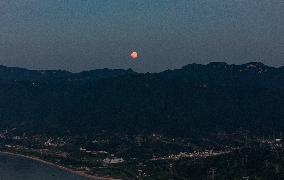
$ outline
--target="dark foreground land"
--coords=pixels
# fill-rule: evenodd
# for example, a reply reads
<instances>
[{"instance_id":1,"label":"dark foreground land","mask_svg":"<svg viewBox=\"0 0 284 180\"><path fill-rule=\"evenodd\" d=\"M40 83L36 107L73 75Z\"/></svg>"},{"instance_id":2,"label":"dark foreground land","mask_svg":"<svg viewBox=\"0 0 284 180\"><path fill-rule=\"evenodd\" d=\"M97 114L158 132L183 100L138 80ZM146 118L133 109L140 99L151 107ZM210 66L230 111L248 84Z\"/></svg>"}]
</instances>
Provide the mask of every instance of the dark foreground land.
<instances>
[{"instance_id":1,"label":"dark foreground land","mask_svg":"<svg viewBox=\"0 0 284 180\"><path fill-rule=\"evenodd\" d=\"M260 137L252 135L247 132L239 131L232 134L223 133L211 134L206 138L179 138L167 137L160 134L139 134L135 135L117 134L109 134L105 131L99 133L93 137L52 137L41 135L19 135L13 130L5 131L1 133L0 147L1 151L14 153L38 158L75 171L99 177L126 179L222 179L284 179L284 148L282 139L273 137Z\"/></svg>"},{"instance_id":2,"label":"dark foreground land","mask_svg":"<svg viewBox=\"0 0 284 180\"><path fill-rule=\"evenodd\" d=\"M74 170L101 177L109 177L125 179L256 179L284 179L283 175L284 171L282 133L284 129L284 67L270 67L258 62L253 62L241 65L231 65L219 62L214 62L206 65L190 64L179 69L166 71L158 73L137 73L131 70L116 70L104 69L75 73L54 70L48 71L40 71L0 66L0 146L0 150L36 157Z\"/></svg>"}]
</instances>

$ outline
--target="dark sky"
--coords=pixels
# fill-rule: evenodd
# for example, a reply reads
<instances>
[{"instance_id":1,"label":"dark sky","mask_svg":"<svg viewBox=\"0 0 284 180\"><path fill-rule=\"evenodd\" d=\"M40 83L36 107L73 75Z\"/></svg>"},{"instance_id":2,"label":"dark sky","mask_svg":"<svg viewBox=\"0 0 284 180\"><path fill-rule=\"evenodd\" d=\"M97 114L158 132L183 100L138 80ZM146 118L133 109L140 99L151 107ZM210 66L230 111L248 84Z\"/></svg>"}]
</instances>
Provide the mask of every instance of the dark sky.
<instances>
[{"instance_id":1,"label":"dark sky","mask_svg":"<svg viewBox=\"0 0 284 180\"><path fill-rule=\"evenodd\" d=\"M178 68L189 63L207 63L211 61L223 61L238 64L253 61L261 61L267 65L284 66L284 0L278 0L0 0L0 64L11 66L16 66L34 69L63 69L74 71L102 68L131 68L138 72L155 71ZM132 61L129 57L131 50L137 50L141 57L136 61Z\"/></svg>"}]
</instances>

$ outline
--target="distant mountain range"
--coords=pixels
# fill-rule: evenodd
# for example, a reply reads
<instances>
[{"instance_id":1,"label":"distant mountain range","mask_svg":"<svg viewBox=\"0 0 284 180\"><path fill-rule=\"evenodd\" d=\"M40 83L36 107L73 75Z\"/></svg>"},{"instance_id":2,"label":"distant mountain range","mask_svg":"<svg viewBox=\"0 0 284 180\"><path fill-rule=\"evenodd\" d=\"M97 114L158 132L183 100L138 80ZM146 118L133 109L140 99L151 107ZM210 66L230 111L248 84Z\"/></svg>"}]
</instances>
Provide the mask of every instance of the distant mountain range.
<instances>
[{"instance_id":1,"label":"distant mountain range","mask_svg":"<svg viewBox=\"0 0 284 180\"><path fill-rule=\"evenodd\" d=\"M284 130L284 67L274 68L257 62L253 62L241 65L231 65L221 62L213 62L206 65L190 64L179 69L166 71L159 73L137 73L131 70L115 70L105 69L73 73L65 71L47 70L30 70L19 68L11 68L0 65L0 128L16 128L21 131L30 132L61 133L89 134L102 129L112 131L131 132L158 132L181 136L205 133L212 131L231 131L241 128L257 131L261 131L265 129L270 129Z\"/></svg>"}]
</instances>

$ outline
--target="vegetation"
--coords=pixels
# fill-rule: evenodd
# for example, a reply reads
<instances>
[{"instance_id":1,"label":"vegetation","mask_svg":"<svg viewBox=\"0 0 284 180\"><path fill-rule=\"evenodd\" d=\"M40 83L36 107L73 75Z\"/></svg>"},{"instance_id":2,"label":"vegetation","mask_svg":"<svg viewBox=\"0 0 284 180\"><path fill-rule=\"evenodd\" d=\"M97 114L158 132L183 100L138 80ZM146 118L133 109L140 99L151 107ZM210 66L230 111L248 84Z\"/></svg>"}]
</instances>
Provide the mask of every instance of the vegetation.
<instances>
[{"instance_id":1,"label":"vegetation","mask_svg":"<svg viewBox=\"0 0 284 180\"><path fill-rule=\"evenodd\" d=\"M284 170L282 133L284 129L284 67L276 68L253 62L242 65L229 65L225 63L211 63L207 65L191 64L176 70L170 70L159 73L148 73L144 74L136 73L131 70L112 70L106 69L74 73L63 71L34 71L17 68L0 67L0 150L33 156L77 170L83 170L91 174L132 179L143 177L143 179L208 179L272 179L283 179Z\"/></svg>"},{"instance_id":2,"label":"vegetation","mask_svg":"<svg viewBox=\"0 0 284 180\"><path fill-rule=\"evenodd\" d=\"M242 65L230 65L223 63L211 63L207 65L190 64L181 69L150 74L139 74L129 70L111 70L105 69L79 73L71 73L63 71L32 71L23 69L0 67L0 114L2 127L14 127L20 130L32 132L47 132L53 134L91 134L102 129L120 132L134 133L147 131L164 133L178 136L201 135L208 132L229 131L242 127L246 129L262 132L270 128L277 130L283 130L284 124L282 120L284 116L284 68L275 68L266 66L260 63L250 63Z\"/></svg>"}]
</instances>

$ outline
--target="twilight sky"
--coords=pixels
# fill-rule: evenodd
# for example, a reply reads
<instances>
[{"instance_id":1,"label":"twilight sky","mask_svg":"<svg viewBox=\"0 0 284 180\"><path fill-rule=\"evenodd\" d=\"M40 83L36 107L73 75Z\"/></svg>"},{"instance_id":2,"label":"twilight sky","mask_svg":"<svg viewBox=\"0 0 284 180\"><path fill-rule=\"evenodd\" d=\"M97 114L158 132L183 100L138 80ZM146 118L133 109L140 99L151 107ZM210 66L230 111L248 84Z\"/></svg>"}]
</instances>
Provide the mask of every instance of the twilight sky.
<instances>
[{"instance_id":1,"label":"twilight sky","mask_svg":"<svg viewBox=\"0 0 284 180\"><path fill-rule=\"evenodd\" d=\"M260 61L268 65L279 66L284 66L284 0L279 0L0 0L0 64L11 66L16 66L34 69L64 69L77 72L77 71L101 68L131 68L139 72L156 71L177 68L190 63L207 63L211 61L223 61L238 64L253 61ZM132 61L129 57L131 50L137 50L140 55L138 60Z\"/></svg>"}]
</instances>

